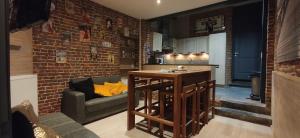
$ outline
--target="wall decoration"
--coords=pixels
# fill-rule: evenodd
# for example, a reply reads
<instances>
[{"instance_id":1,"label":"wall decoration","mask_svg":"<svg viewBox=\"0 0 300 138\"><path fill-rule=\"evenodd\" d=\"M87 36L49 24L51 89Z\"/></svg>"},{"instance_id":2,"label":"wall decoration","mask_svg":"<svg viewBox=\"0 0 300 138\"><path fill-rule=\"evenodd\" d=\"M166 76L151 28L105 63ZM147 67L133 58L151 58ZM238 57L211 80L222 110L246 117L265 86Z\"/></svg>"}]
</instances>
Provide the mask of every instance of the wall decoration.
<instances>
[{"instance_id":1,"label":"wall decoration","mask_svg":"<svg viewBox=\"0 0 300 138\"><path fill-rule=\"evenodd\" d=\"M51 4L50 8L50 12L53 13L54 12L56 8L55 1L52 1Z\"/></svg>"},{"instance_id":2,"label":"wall decoration","mask_svg":"<svg viewBox=\"0 0 300 138\"><path fill-rule=\"evenodd\" d=\"M80 42L90 42L91 40L91 27L87 25L81 25L79 26L80 34Z\"/></svg>"},{"instance_id":3,"label":"wall decoration","mask_svg":"<svg viewBox=\"0 0 300 138\"><path fill-rule=\"evenodd\" d=\"M109 54L108 57L108 62L112 64L116 63L115 62L115 58L113 54Z\"/></svg>"},{"instance_id":4,"label":"wall decoration","mask_svg":"<svg viewBox=\"0 0 300 138\"><path fill-rule=\"evenodd\" d=\"M197 34L206 33L210 33L224 31L225 29L224 15L218 15L220 16L216 16L205 18L201 18L196 20L195 23L195 33Z\"/></svg>"},{"instance_id":5,"label":"wall decoration","mask_svg":"<svg viewBox=\"0 0 300 138\"><path fill-rule=\"evenodd\" d=\"M82 8L81 12L82 18L82 25L87 25L91 23L91 18L89 14L85 8Z\"/></svg>"},{"instance_id":6,"label":"wall decoration","mask_svg":"<svg viewBox=\"0 0 300 138\"><path fill-rule=\"evenodd\" d=\"M70 0L65 0L65 11L69 14L75 14L75 4Z\"/></svg>"},{"instance_id":7,"label":"wall decoration","mask_svg":"<svg viewBox=\"0 0 300 138\"><path fill-rule=\"evenodd\" d=\"M129 37L130 35L130 31L128 27L125 27L124 30L124 36Z\"/></svg>"},{"instance_id":8,"label":"wall decoration","mask_svg":"<svg viewBox=\"0 0 300 138\"><path fill-rule=\"evenodd\" d=\"M97 46L92 46L90 47L91 53L91 58L94 59L98 57L98 50Z\"/></svg>"},{"instance_id":9,"label":"wall decoration","mask_svg":"<svg viewBox=\"0 0 300 138\"><path fill-rule=\"evenodd\" d=\"M113 24L113 22L111 18L107 18L106 21L106 26L107 30L112 30Z\"/></svg>"},{"instance_id":10,"label":"wall decoration","mask_svg":"<svg viewBox=\"0 0 300 138\"><path fill-rule=\"evenodd\" d=\"M105 41L102 42L102 47L109 48L113 47L112 46L111 42Z\"/></svg>"},{"instance_id":11,"label":"wall decoration","mask_svg":"<svg viewBox=\"0 0 300 138\"><path fill-rule=\"evenodd\" d=\"M49 18L48 21L43 23L42 26L42 32L49 33L55 33L54 23L53 22L53 18Z\"/></svg>"},{"instance_id":12,"label":"wall decoration","mask_svg":"<svg viewBox=\"0 0 300 138\"><path fill-rule=\"evenodd\" d=\"M123 19L119 17L117 19L117 27L119 28L123 28Z\"/></svg>"},{"instance_id":13,"label":"wall decoration","mask_svg":"<svg viewBox=\"0 0 300 138\"><path fill-rule=\"evenodd\" d=\"M67 46L71 45L71 39L72 35L71 32L63 32L62 35L62 45Z\"/></svg>"},{"instance_id":14,"label":"wall decoration","mask_svg":"<svg viewBox=\"0 0 300 138\"><path fill-rule=\"evenodd\" d=\"M101 23L101 18L100 17L96 17L94 21L93 28L95 30L99 29L98 28L99 25L100 27Z\"/></svg>"},{"instance_id":15,"label":"wall decoration","mask_svg":"<svg viewBox=\"0 0 300 138\"><path fill-rule=\"evenodd\" d=\"M57 50L56 53L56 63L67 63L67 55L66 51L61 50Z\"/></svg>"}]
</instances>

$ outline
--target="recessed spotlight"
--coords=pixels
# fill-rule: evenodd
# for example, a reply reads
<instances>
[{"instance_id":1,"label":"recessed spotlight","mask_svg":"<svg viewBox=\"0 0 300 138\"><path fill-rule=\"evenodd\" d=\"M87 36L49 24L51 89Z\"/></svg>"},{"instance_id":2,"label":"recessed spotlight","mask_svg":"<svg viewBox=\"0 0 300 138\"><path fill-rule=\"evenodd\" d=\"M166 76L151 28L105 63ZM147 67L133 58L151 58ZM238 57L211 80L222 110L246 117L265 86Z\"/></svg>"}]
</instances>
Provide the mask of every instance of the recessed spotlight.
<instances>
[{"instance_id":1,"label":"recessed spotlight","mask_svg":"<svg viewBox=\"0 0 300 138\"><path fill-rule=\"evenodd\" d=\"M156 1L158 5L159 4L161 3L161 0L158 0Z\"/></svg>"}]
</instances>

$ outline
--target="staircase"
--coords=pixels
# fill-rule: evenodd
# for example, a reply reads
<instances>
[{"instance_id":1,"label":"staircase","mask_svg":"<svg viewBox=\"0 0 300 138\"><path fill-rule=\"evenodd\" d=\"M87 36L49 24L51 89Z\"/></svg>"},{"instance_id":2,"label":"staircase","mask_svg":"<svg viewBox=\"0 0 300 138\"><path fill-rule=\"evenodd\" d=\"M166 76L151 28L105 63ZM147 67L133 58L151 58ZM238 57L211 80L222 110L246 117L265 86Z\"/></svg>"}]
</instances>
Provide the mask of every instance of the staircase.
<instances>
[{"instance_id":1,"label":"staircase","mask_svg":"<svg viewBox=\"0 0 300 138\"><path fill-rule=\"evenodd\" d=\"M228 117L245 121L263 125L267 126L271 126L272 122L270 114L270 110L269 112L265 107L258 105L253 105L251 104L234 101L225 100L227 101L220 100L217 108L216 109L216 114L222 116Z\"/></svg>"}]
</instances>

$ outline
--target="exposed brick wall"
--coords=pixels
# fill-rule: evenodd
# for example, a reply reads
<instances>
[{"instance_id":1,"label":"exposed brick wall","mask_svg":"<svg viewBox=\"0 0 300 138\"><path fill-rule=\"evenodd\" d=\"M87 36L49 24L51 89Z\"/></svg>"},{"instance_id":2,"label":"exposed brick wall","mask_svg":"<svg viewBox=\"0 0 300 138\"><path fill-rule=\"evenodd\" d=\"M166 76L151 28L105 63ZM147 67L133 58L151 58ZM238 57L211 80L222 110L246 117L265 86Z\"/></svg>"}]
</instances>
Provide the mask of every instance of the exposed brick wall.
<instances>
[{"instance_id":1,"label":"exposed brick wall","mask_svg":"<svg viewBox=\"0 0 300 138\"><path fill-rule=\"evenodd\" d=\"M86 0L72 0L76 6L75 11L76 13L72 15L67 14L65 10L65 0L56 0L56 10L50 15L54 20L54 27L56 31L54 34L41 32L41 26L35 26L33 29L33 63L34 73L38 73L38 95L39 113L43 114L60 111L61 97L63 89L67 88L69 80L73 78L96 76L107 76L120 74L119 66L120 46L124 40L118 33L116 22L117 18L123 19L123 26L128 26L129 28L138 30L138 20L102 6L93 2ZM100 29L92 30L91 42L85 43L79 41L79 25L82 21L82 17L81 12L82 8L86 8L89 14L92 18L99 17L101 18L101 25L99 25ZM111 48L98 47L98 59L92 59L90 55L90 45L95 44L99 45L103 41L108 41L113 43ZM63 31L70 31L72 34L72 41L70 46L63 46L61 39ZM56 50L65 50L67 53L67 63L56 63ZM106 20L109 16L113 21L113 30L106 29ZM115 56L115 64L108 63L108 56L109 52ZM93 34L93 33L101 31L102 35L98 36ZM92 20L91 26L93 24Z\"/></svg>"},{"instance_id":2,"label":"exposed brick wall","mask_svg":"<svg viewBox=\"0 0 300 138\"><path fill-rule=\"evenodd\" d=\"M142 40L141 38L142 50L142 59L139 60L143 61L140 63L145 64L146 55L145 50L146 45L149 45L151 48L152 50L153 36L153 32L151 28L150 22L146 20L143 20L141 26L141 33L142 37L141 35Z\"/></svg>"},{"instance_id":3,"label":"exposed brick wall","mask_svg":"<svg viewBox=\"0 0 300 138\"><path fill-rule=\"evenodd\" d=\"M267 39L267 47L266 66L266 84L265 95L265 99L266 107L270 109L271 107L271 100L272 82L272 71L274 71L274 66L275 40L275 18L276 8L276 4L275 0L269 0L268 20Z\"/></svg>"},{"instance_id":4,"label":"exposed brick wall","mask_svg":"<svg viewBox=\"0 0 300 138\"><path fill-rule=\"evenodd\" d=\"M232 9L230 8L231 9L227 9L225 13L225 18L226 34L226 60L225 67L225 85L228 85L232 83L232 50L233 46L232 39Z\"/></svg>"},{"instance_id":5,"label":"exposed brick wall","mask_svg":"<svg viewBox=\"0 0 300 138\"><path fill-rule=\"evenodd\" d=\"M292 60L294 61L289 61L280 63L276 65L276 70L282 72L286 73L290 75L300 77L300 60Z\"/></svg>"}]
</instances>

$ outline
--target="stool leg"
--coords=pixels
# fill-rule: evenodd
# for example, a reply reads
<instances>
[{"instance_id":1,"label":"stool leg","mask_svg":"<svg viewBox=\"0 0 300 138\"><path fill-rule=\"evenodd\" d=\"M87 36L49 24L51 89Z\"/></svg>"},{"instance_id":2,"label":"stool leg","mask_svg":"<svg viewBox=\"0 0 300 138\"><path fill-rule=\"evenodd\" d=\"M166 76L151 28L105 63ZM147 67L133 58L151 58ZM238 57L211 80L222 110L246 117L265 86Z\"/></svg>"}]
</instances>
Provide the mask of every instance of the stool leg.
<instances>
[{"instance_id":1,"label":"stool leg","mask_svg":"<svg viewBox=\"0 0 300 138\"><path fill-rule=\"evenodd\" d=\"M214 118L215 114L215 93L216 87L215 86L215 82L213 83L213 87L212 100L212 118Z\"/></svg>"},{"instance_id":2,"label":"stool leg","mask_svg":"<svg viewBox=\"0 0 300 138\"><path fill-rule=\"evenodd\" d=\"M209 89L207 89L205 93L205 116L204 123L207 124L208 124L208 121L209 117L208 119L209 113Z\"/></svg>"},{"instance_id":3,"label":"stool leg","mask_svg":"<svg viewBox=\"0 0 300 138\"><path fill-rule=\"evenodd\" d=\"M182 124L181 128L182 132L182 137L185 138L186 136L186 125L185 127L186 123L186 97L183 96L182 99Z\"/></svg>"},{"instance_id":4,"label":"stool leg","mask_svg":"<svg viewBox=\"0 0 300 138\"><path fill-rule=\"evenodd\" d=\"M193 98L192 102L193 100L192 114L192 134L195 135L196 135L196 124L193 122L196 122L197 115L196 112L197 104L196 106L197 102L197 98L196 95L198 94L194 93L192 98Z\"/></svg>"},{"instance_id":5,"label":"stool leg","mask_svg":"<svg viewBox=\"0 0 300 138\"><path fill-rule=\"evenodd\" d=\"M200 130L200 125L199 127L200 121L200 100L201 102L200 97L200 92L197 92L196 95L196 119L194 123L195 123L196 127L197 134Z\"/></svg>"},{"instance_id":6,"label":"stool leg","mask_svg":"<svg viewBox=\"0 0 300 138\"><path fill-rule=\"evenodd\" d=\"M144 105L145 109L144 107L144 113L147 114L147 113L148 103L147 105L148 101L148 97L146 96L148 96L147 92L148 93L146 89L144 92Z\"/></svg>"},{"instance_id":7,"label":"stool leg","mask_svg":"<svg viewBox=\"0 0 300 138\"><path fill-rule=\"evenodd\" d=\"M160 102L159 100L160 106L160 118L164 118L165 116L165 112L164 114L165 110L164 112L165 108L165 102L164 104L165 96L164 94L160 94ZM163 136L164 126L161 122L160 124L160 132L162 138Z\"/></svg>"},{"instance_id":8,"label":"stool leg","mask_svg":"<svg viewBox=\"0 0 300 138\"><path fill-rule=\"evenodd\" d=\"M147 92L148 96L148 114L151 115L152 113L152 95L151 90L148 90L148 94ZM151 121L152 120L148 119L148 131L151 131Z\"/></svg>"}]
</instances>

